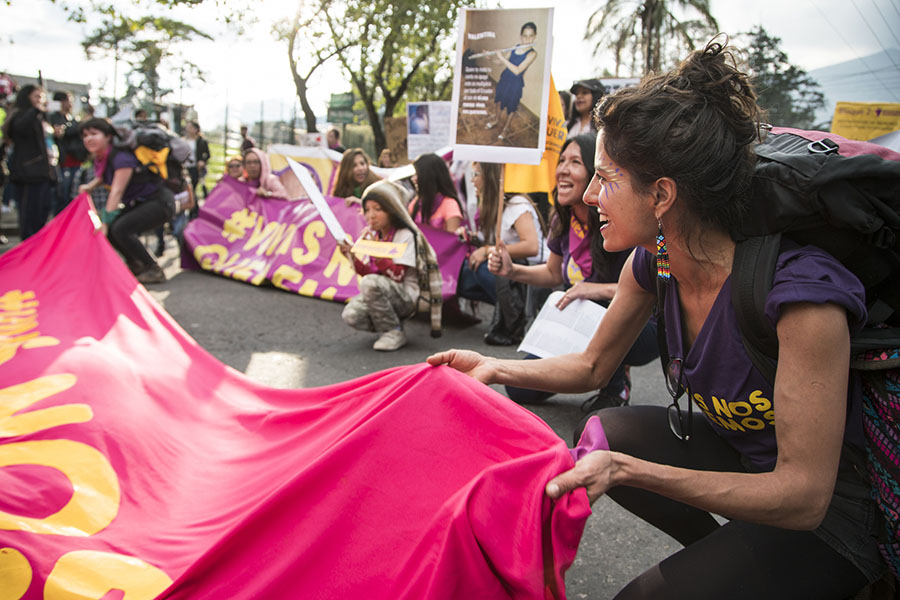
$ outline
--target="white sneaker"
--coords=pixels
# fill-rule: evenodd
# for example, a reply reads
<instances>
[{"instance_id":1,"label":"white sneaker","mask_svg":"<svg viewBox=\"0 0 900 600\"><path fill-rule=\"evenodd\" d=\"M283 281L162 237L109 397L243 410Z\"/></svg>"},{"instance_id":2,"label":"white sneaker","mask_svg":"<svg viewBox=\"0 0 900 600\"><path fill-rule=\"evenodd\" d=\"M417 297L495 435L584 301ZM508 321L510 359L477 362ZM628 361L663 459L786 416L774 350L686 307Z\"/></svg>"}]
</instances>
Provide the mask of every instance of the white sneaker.
<instances>
[{"instance_id":1,"label":"white sneaker","mask_svg":"<svg viewBox=\"0 0 900 600\"><path fill-rule=\"evenodd\" d=\"M373 349L377 351L395 351L401 348L407 344L407 339L403 331L398 329L394 329L386 332L380 335L373 345Z\"/></svg>"}]
</instances>

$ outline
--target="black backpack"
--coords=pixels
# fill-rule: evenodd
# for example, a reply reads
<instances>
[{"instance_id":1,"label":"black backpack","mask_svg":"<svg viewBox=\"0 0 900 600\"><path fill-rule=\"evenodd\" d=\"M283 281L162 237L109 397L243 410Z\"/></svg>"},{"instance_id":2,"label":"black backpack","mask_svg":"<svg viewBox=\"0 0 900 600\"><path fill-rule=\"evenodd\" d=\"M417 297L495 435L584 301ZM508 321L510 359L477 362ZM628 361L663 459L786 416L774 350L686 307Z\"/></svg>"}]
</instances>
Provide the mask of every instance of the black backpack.
<instances>
[{"instance_id":1,"label":"black backpack","mask_svg":"<svg viewBox=\"0 0 900 600\"><path fill-rule=\"evenodd\" d=\"M181 191L184 181L183 175L184 165L190 154L190 145L160 123L140 121L122 121L114 123L118 139L113 145L116 151L131 151L141 165L133 172L132 181L139 183L161 181L174 191Z\"/></svg>"},{"instance_id":2,"label":"black backpack","mask_svg":"<svg viewBox=\"0 0 900 600\"><path fill-rule=\"evenodd\" d=\"M874 144L852 141L832 134L775 127L756 148L757 164L752 184L751 207L739 230L730 232L736 244L731 276L732 302L746 351L756 367L770 382L774 382L778 347L776 332L764 314L765 301L771 289L782 235L802 245L814 245L831 254L858 277L865 287L868 316L866 327L851 337L851 368L859 371L863 381L863 415L867 446L867 469L886 527L880 548L895 577L900 578L900 154ZM660 301L658 309L660 344L665 351L665 334Z\"/></svg>"}]
</instances>

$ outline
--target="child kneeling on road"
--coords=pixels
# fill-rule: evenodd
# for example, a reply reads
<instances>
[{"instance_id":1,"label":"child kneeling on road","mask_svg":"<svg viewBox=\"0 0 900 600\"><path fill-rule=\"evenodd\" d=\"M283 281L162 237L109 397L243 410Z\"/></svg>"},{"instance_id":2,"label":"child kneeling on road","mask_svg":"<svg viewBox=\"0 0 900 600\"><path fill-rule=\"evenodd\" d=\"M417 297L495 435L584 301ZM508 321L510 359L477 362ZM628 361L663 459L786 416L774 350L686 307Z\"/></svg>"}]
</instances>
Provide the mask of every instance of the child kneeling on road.
<instances>
[{"instance_id":1,"label":"child kneeling on road","mask_svg":"<svg viewBox=\"0 0 900 600\"><path fill-rule=\"evenodd\" d=\"M414 314L419 294L418 275L416 265L416 238L396 209L401 205L399 192L393 184L383 182L370 185L363 194L362 204L367 224L360 235L360 239L388 242L405 246L395 259L383 257L360 256L350 251L351 246L347 241L340 244L341 251L350 259L357 273L363 276L360 282L360 294L350 299L342 314L343 321L355 329L380 333L373 346L376 351L395 351L406 345L407 340L402 328L402 320Z\"/></svg>"}]
</instances>

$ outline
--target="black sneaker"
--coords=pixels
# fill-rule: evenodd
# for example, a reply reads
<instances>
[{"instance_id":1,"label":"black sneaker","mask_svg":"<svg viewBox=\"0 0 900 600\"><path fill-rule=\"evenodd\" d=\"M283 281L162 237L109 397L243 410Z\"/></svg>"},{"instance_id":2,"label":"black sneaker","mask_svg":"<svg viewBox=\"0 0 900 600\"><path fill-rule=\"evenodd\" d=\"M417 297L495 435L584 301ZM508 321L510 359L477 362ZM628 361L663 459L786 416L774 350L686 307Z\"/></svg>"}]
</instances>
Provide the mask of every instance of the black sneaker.
<instances>
[{"instance_id":1,"label":"black sneaker","mask_svg":"<svg viewBox=\"0 0 900 600\"><path fill-rule=\"evenodd\" d=\"M586 413L590 413L605 408L623 406L629 405L629 397L622 394L614 394L602 390L596 394L591 396L584 401L580 409Z\"/></svg>"}]
</instances>

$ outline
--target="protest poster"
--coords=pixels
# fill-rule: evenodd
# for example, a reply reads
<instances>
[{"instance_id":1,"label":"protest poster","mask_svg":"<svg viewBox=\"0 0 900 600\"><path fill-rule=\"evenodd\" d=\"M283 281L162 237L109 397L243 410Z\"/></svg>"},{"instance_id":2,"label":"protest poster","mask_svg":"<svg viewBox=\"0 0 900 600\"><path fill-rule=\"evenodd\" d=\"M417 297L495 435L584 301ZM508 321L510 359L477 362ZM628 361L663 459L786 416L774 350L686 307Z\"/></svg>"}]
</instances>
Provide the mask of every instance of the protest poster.
<instances>
[{"instance_id":1,"label":"protest poster","mask_svg":"<svg viewBox=\"0 0 900 600\"><path fill-rule=\"evenodd\" d=\"M498 9L494 10L464 9L460 16L451 118L455 159L502 163L539 164L545 147L552 44L552 8L539 9Z\"/></svg>"},{"instance_id":2,"label":"protest poster","mask_svg":"<svg viewBox=\"0 0 900 600\"><path fill-rule=\"evenodd\" d=\"M451 141L450 126L452 102L412 102L407 105L407 122L408 126L407 137L407 157L411 161L421 154L435 152L448 146Z\"/></svg>"},{"instance_id":3,"label":"protest poster","mask_svg":"<svg viewBox=\"0 0 900 600\"><path fill-rule=\"evenodd\" d=\"M866 141L894 131L900 130L900 103L854 102L837 102L830 132L851 140Z\"/></svg>"},{"instance_id":4,"label":"protest poster","mask_svg":"<svg viewBox=\"0 0 900 600\"><path fill-rule=\"evenodd\" d=\"M590 508L583 489L552 502L544 493L545 481L575 464L565 445L546 423L488 387L448 367L407 365L319 388L273 389L258 384L206 352L140 285L90 219L91 198L83 193L43 229L0 257L0 547L0 598L22 600L112 599L145 600L340 598L565 598L564 572L572 564Z\"/></svg>"}]
</instances>

